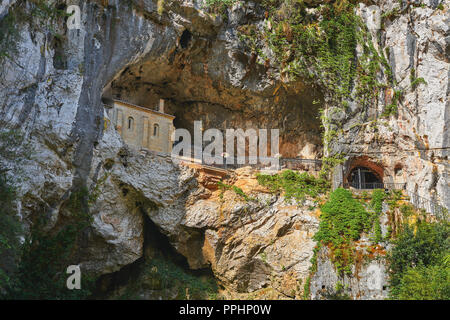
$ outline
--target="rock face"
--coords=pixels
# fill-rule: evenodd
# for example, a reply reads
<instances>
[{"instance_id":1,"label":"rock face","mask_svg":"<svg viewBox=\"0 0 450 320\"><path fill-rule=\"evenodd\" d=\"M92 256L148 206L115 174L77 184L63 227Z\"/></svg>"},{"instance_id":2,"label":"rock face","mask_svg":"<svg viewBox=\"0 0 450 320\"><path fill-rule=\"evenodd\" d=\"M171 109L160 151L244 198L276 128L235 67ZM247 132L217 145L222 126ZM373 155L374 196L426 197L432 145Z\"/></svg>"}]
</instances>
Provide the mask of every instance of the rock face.
<instances>
[{"instance_id":1,"label":"rock face","mask_svg":"<svg viewBox=\"0 0 450 320\"><path fill-rule=\"evenodd\" d=\"M200 196L196 194L188 200L189 206L181 224L187 227L205 230L202 251L205 262L209 263L215 275L225 287L233 292L243 293L257 291L267 287L275 290L276 296L294 298L300 295L302 289L300 285L308 275L315 242L311 239L318 227L318 214L312 202L308 201L301 207L287 203L283 197L272 195L258 184L251 169L237 169L236 176L224 182L234 181L234 186L240 188L247 196L248 200L232 190L217 190Z\"/></svg>"},{"instance_id":2,"label":"rock face","mask_svg":"<svg viewBox=\"0 0 450 320\"><path fill-rule=\"evenodd\" d=\"M352 272L355 275L351 277L344 275L343 277L337 275L334 267L328 256L327 248L323 248L318 252L317 271L311 279L311 299L315 300L322 299L334 299L346 297L350 299L373 300L382 300L388 298L388 280L386 266L385 260L371 260L361 265L354 265Z\"/></svg>"},{"instance_id":3,"label":"rock face","mask_svg":"<svg viewBox=\"0 0 450 320\"><path fill-rule=\"evenodd\" d=\"M168 156L134 149L125 145L113 128L106 125L102 96L113 95L137 104L152 107L159 98L167 99L167 111L177 117L176 126L190 129L192 120L203 120L205 128L281 128L280 151L285 156L321 157L322 153L318 107L312 101L322 99L322 93L299 82L283 84L267 47L269 61L261 63L240 40L236 30L250 24L263 29L264 13L258 2L237 3L227 10L228 19L208 13L198 1L165 1L162 12L158 13L156 1L115 1L79 1L81 12L81 29L68 31L62 19L41 21L35 16L14 22L18 33L13 43L14 59L3 58L0 70L0 128L7 130L19 130L33 148L20 164L14 159L0 154L1 165L8 168L18 189L17 210L26 226L38 215L46 215L48 231L65 219L61 208L75 187L86 186L96 197L90 209L94 221L87 235L80 265L96 274L111 273L137 260L143 253L143 215L148 215L179 253L184 255L192 269L210 266L231 297L250 292L258 293L257 297L298 298L302 290L301 280L306 279L315 243L311 238L318 228L318 213L310 202L301 207L287 205L283 198L269 193L258 186L251 172L238 172L229 181L255 198L247 201L230 189L222 193L201 182L197 170L173 165ZM431 0L422 6L403 5L399 14L386 22L378 44L382 49L389 48L389 59L397 83L405 92L398 115L372 126L366 112L353 104L351 112L336 115L334 120L344 130L331 145L331 153L345 153L350 157L366 153L375 161L382 161L387 179L393 182L406 182L408 188L450 206L448 152L449 132L449 95L448 5L442 10ZM313 288L313 297L319 297L320 286L333 287L336 283L330 265L321 260L318 286ZM30 13L31 1L9 0L0 5L0 19L23 10ZM396 1L372 1L386 12L399 5ZM363 290L356 298L382 298L384 294ZM379 114L382 109L382 101L392 99L392 93L386 92L374 106ZM417 77L426 81L411 88L411 71ZM370 278L372 264L360 272L363 279ZM57 38L52 29L64 36Z\"/></svg>"},{"instance_id":4,"label":"rock face","mask_svg":"<svg viewBox=\"0 0 450 320\"><path fill-rule=\"evenodd\" d=\"M339 274L336 269L332 261L332 255L331 251L328 247L324 246L320 248L317 254L317 267L310 280L310 289L311 299L315 300L322 299L341 299L382 300L388 298L389 288L388 265L386 259L387 252L390 248L390 245L383 241L378 244L373 243L374 233L367 234L363 233L360 239L355 243L354 262L351 267L350 274ZM389 225L396 225L392 222L389 222L388 213L391 209L385 201L382 206L382 212L380 215L381 237L386 237Z\"/></svg>"},{"instance_id":5,"label":"rock face","mask_svg":"<svg viewBox=\"0 0 450 320\"><path fill-rule=\"evenodd\" d=\"M450 121L449 110L449 34L448 5L443 4L443 9L439 9L437 1L423 1L424 5L416 5L412 3L385 1L374 1L381 15L385 14L383 30L368 22L368 8L360 3L360 13L366 20L375 39L379 39L375 44L388 60L392 70L396 90L402 93L397 116L390 115L386 120L381 117L385 105L391 103L394 93L392 89L382 92L373 105L373 109L364 112L356 105L352 105L343 119L339 118L332 120L342 131L331 145L331 154L344 153L349 164L354 159L363 155L368 156L370 161L380 164L384 171L384 182L393 183L406 183L408 190L428 199L434 199L448 208L450 204L450 185L448 159L449 155L449 125ZM397 14L387 15L395 10ZM420 78L424 80L411 83Z\"/></svg>"},{"instance_id":6,"label":"rock face","mask_svg":"<svg viewBox=\"0 0 450 320\"><path fill-rule=\"evenodd\" d=\"M1 71L2 84L0 94L2 101L0 116L2 126L11 130L20 129L33 147L32 159L14 169L14 159L4 159L3 164L12 169L11 175L18 174L24 181L18 184L20 201L17 208L25 223L37 215L48 215L48 230L64 218L58 210L76 185L85 185L98 194L97 200L91 209L94 220L83 265L90 270L100 273L113 272L137 259L142 253L142 212L146 212L169 237L179 251L187 256L192 267L205 266L205 261L201 254L192 254L192 248L201 249L204 234L201 228L192 228L186 217L186 205L182 200L190 186L193 174L176 169L167 158L141 154L126 147L112 128L104 124L105 115L101 101L102 91L107 92L113 79L116 86L136 69L143 70L142 78L157 86L168 82L167 91L157 91L166 99L169 91L184 101L204 101L209 108L220 103L220 108L238 108L260 114L261 118L275 120L274 127L287 123L284 119L259 113L270 105L272 116L279 111L272 105L275 100L287 110L295 104L305 112L314 112L297 104L296 100L284 93L274 98L273 91L279 87L276 77L265 74L260 66L246 72L248 56L239 46L234 27L258 16L254 4L232 7L230 23L224 24L202 10L197 3L175 1L167 4L168 10L161 15L156 12L156 4L150 1L137 1L127 6L118 1L110 1L108 6L93 2L81 1L81 30L67 30L63 22L47 20L47 25L36 18L25 21L16 21L19 32L15 44L15 60L4 59ZM2 15L17 13L22 5L26 10L29 6L25 0L2 6ZM319 143L318 130L314 138L309 127L303 127L304 136L310 145ZM49 25L64 35L63 41L51 34ZM239 116L231 125L244 126L243 117ZM192 33L192 44L186 43L186 32ZM205 118L207 125L217 124L222 118L211 121ZM200 59L189 64L182 60ZM298 129L295 119L289 125ZM312 101L313 96L305 95L306 101ZM189 87L186 83L195 83L196 87ZM300 121L301 113L294 114ZM187 70L182 72L184 62ZM250 123L257 124L258 118Z\"/></svg>"}]
</instances>

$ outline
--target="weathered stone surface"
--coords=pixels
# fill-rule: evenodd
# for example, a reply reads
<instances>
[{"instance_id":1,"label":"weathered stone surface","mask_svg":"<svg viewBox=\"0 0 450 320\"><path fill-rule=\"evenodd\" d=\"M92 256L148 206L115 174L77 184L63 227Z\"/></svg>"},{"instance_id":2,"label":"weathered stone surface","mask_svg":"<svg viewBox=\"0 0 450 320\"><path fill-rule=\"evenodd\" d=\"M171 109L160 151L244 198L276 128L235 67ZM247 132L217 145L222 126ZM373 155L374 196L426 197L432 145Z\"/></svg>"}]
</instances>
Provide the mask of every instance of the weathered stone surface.
<instances>
[{"instance_id":1,"label":"weathered stone surface","mask_svg":"<svg viewBox=\"0 0 450 320\"><path fill-rule=\"evenodd\" d=\"M449 25L448 20L448 5L444 5L444 10L436 9L436 2L424 0L425 6L415 6L410 3L404 5L400 8L399 3L381 0L373 2L381 9L381 14L397 8L399 13L384 21L384 28L374 33L382 35L376 44L389 60L398 89L404 93L398 109L398 116L391 116L387 119L382 119L381 115L385 104L389 104L393 94L393 90L383 93L373 105L375 114L369 115L358 112L353 116L349 114L340 124L345 129L331 146L332 153L344 153L348 159L362 155L369 155L372 161L382 163L385 171L385 182L407 183L406 188L427 199L435 199L448 208L450 204L450 187L448 158L449 136L449 83L448 78L450 70L448 48ZM420 83L413 87L410 80L421 78L427 83ZM395 167L401 165L402 171L395 172ZM367 11L365 5L361 5L363 14Z\"/></svg>"},{"instance_id":2,"label":"weathered stone surface","mask_svg":"<svg viewBox=\"0 0 450 320\"><path fill-rule=\"evenodd\" d=\"M48 231L64 218L60 208L76 186L86 186L98 196L90 208L94 220L80 264L98 274L113 272L141 257L143 249L143 216L148 215L175 248L188 259L191 268L202 268L210 265L216 276L225 286L230 296L270 291L257 297L298 298L301 291L299 282L307 276L314 243L311 239L318 226L318 215L310 202L301 207L287 205L281 197L269 194L258 186L251 172L239 172L229 183L238 186L257 200L246 201L231 190L225 191L222 198L211 182L204 185L195 170L175 167L167 157L126 147L112 127L105 128L102 93L111 92L131 102L151 107L160 96L168 101L167 109L178 117L177 126L189 129L193 120L203 120L205 127L280 128L282 133L280 151L285 156L320 157L322 153L318 109L312 102L323 95L300 82L282 84L269 47L264 49L270 61L258 61L239 39L237 29L250 23L263 31L264 13L256 2L237 3L228 9L228 21L208 13L198 1L165 1L163 15L158 15L156 2L146 1L112 1L105 7L96 1L79 1L82 12L81 30L66 30L62 23L55 23L55 30L65 35L58 47L52 32L33 18L16 26L20 33L14 59L4 59L0 68L0 127L8 129L20 129L33 147L30 157L19 164L0 155L2 165L8 167L17 184L19 198L17 210L27 226L35 215L46 215ZM436 9L436 1L425 1L426 7L409 6L394 18L385 21L377 47L386 52L396 81L404 93L398 116L378 121L376 127L356 103L350 103L349 113L335 112L333 119L345 129L331 146L332 153L344 153L348 156L370 154L371 159L384 163L386 182L407 182L407 188L427 197L433 197L450 207L448 149L449 133L449 44L448 3L444 10ZM321 260L314 296L318 297L323 282L327 288L334 288L337 280L328 261ZM364 283L346 280L351 287L361 286L361 290L351 291L355 298L382 298L386 293L369 291L366 283L372 264L360 271ZM372 1L386 12L399 5L396 1ZM1 3L0 19L19 2L12 0ZM373 109L380 115L383 100L393 99L391 90L376 102ZM410 76L413 69L415 77L427 81L412 89ZM382 264L376 263L380 270L384 280ZM320 1L307 1L314 6ZM429 150L418 153L417 148Z\"/></svg>"},{"instance_id":3,"label":"weathered stone surface","mask_svg":"<svg viewBox=\"0 0 450 320\"><path fill-rule=\"evenodd\" d=\"M311 279L311 299L315 300L320 299L336 299L335 293L339 293L342 296L347 295L350 299L373 300L382 300L388 298L388 280L387 276L386 263L383 259L377 260L371 260L365 263L363 262L359 265L353 266L353 272L356 276L338 276L334 267L328 256L328 249L325 247L318 252L317 271ZM339 292L340 287L342 288Z\"/></svg>"}]
</instances>

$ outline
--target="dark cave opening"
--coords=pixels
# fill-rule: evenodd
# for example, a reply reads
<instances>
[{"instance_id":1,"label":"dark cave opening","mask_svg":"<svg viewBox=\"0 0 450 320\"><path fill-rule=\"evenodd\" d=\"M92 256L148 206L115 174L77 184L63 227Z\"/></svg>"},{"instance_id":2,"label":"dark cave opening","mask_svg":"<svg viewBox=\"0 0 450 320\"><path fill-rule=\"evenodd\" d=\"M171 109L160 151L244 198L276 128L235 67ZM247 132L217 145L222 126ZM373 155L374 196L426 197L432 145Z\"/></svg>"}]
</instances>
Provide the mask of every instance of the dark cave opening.
<instances>
[{"instance_id":1,"label":"dark cave opening","mask_svg":"<svg viewBox=\"0 0 450 320\"><path fill-rule=\"evenodd\" d=\"M383 188L383 183L379 176L374 172L368 168L359 166L353 169L350 174L350 178L349 178L351 186L357 189L372 189Z\"/></svg>"},{"instance_id":2,"label":"dark cave opening","mask_svg":"<svg viewBox=\"0 0 450 320\"><path fill-rule=\"evenodd\" d=\"M190 31L186 29L185 29L182 34L179 41L182 48L185 49L188 47L191 40L192 39L192 35Z\"/></svg>"},{"instance_id":3,"label":"dark cave opening","mask_svg":"<svg viewBox=\"0 0 450 320\"><path fill-rule=\"evenodd\" d=\"M143 256L132 263L123 267L118 271L100 276L97 280L94 292L91 298L98 299L106 299L111 297L118 289L127 287L131 283L135 283L143 272L145 272L146 263L154 259L160 259L166 261L175 265L181 269L186 273L194 277L204 277L215 280L212 270L208 268L193 270L190 269L186 258L175 250L171 244L167 236L162 233L153 221L149 218L147 214L143 213L144 219L144 233Z\"/></svg>"}]
</instances>

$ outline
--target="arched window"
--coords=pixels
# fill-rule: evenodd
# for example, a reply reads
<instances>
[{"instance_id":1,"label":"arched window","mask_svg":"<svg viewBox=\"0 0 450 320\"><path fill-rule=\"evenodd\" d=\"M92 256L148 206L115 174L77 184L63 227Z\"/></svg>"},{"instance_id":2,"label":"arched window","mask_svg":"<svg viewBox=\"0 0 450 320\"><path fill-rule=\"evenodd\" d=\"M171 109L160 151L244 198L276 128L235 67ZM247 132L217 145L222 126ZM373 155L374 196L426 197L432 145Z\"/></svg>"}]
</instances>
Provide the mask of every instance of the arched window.
<instances>
[{"instance_id":1,"label":"arched window","mask_svg":"<svg viewBox=\"0 0 450 320\"><path fill-rule=\"evenodd\" d=\"M132 131L133 131L134 127L134 119L131 117L129 117L128 120L128 129Z\"/></svg>"},{"instance_id":2,"label":"arched window","mask_svg":"<svg viewBox=\"0 0 450 320\"><path fill-rule=\"evenodd\" d=\"M153 136L157 137L158 135L159 137L159 126L158 124L154 124L153 131Z\"/></svg>"}]
</instances>

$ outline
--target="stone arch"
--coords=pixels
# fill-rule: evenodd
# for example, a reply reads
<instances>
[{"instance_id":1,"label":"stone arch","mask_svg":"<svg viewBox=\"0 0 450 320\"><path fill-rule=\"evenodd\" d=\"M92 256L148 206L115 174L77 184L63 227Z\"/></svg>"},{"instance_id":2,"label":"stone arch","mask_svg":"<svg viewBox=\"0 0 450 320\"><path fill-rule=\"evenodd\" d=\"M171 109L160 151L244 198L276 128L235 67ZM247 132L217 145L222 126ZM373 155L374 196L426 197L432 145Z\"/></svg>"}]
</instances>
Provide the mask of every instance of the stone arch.
<instances>
[{"instance_id":1,"label":"stone arch","mask_svg":"<svg viewBox=\"0 0 450 320\"><path fill-rule=\"evenodd\" d=\"M360 189L364 189L383 188L384 171L384 167L383 166L372 161L366 156L362 156L350 160L345 171L344 178L344 184L348 186L352 186ZM357 170L359 170L358 175L363 174L362 180L357 181L356 186L354 181L355 175Z\"/></svg>"}]
</instances>

